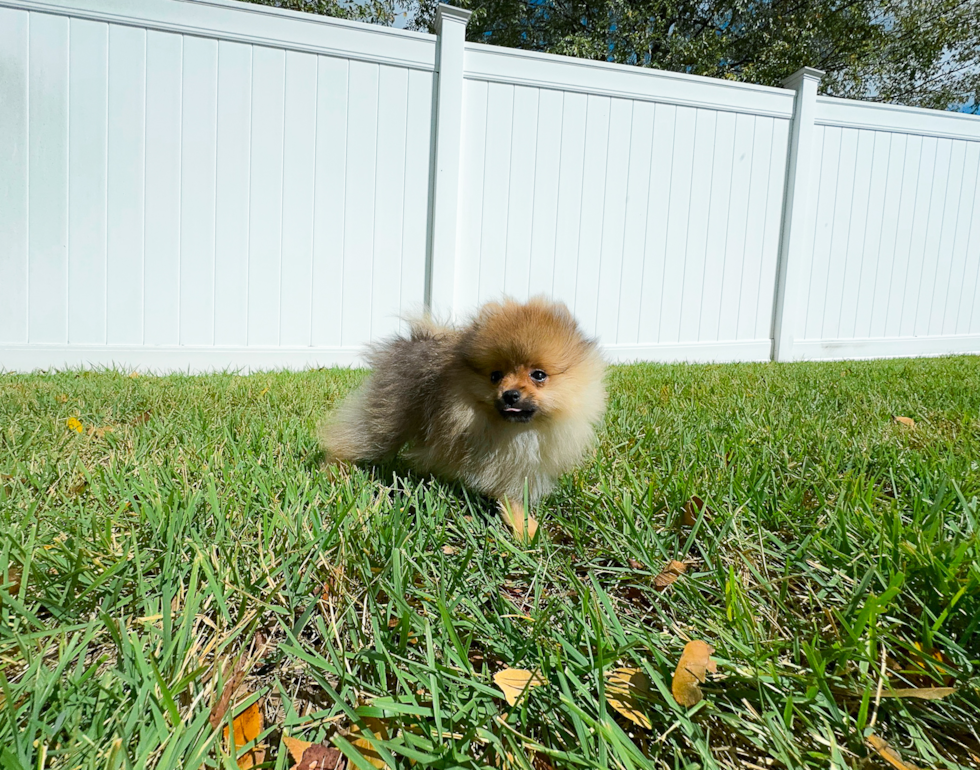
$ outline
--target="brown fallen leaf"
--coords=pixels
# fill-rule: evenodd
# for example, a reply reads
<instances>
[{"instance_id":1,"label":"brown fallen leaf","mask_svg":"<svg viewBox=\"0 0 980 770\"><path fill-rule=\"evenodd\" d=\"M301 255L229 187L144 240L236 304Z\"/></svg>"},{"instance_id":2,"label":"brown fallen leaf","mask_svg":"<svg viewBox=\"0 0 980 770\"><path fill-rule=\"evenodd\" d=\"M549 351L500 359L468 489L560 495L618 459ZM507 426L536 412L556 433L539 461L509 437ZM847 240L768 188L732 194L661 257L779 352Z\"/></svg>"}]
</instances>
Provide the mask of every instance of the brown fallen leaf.
<instances>
[{"instance_id":1,"label":"brown fallen leaf","mask_svg":"<svg viewBox=\"0 0 980 770\"><path fill-rule=\"evenodd\" d=\"M893 415L892 418L893 422L906 426L910 428L915 428L916 424L914 420L911 418L903 416L897 416Z\"/></svg>"},{"instance_id":2,"label":"brown fallen leaf","mask_svg":"<svg viewBox=\"0 0 980 770\"><path fill-rule=\"evenodd\" d=\"M705 519L711 518L711 510L707 508L703 499L697 496L691 496L693 497L684 504L683 515L683 524L686 526L693 526L697 523L699 516L703 513Z\"/></svg>"},{"instance_id":3,"label":"brown fallen leaf","mask_svg":"<svg viewBox=\"0 0 980 770\"><path fill-rule=\"evenodd\" d=\"M642 670L635 668L620 667L607 672L606 677L605 695L608 702L617 712L636 724L646 729L652 729L652 724L644 712L643 703L649 700L651 695L651 684L649 678Z\"/></svg>"},{"instance_id":4,"label":"brown fallen leaf","mask_svg":"<svg viewBox=\"0 0 980 770\"><path fill-rule=\"evenodd\" d=\"M23 577L23 572L21 567L16 564L8 564L7 570L6 581L3 580L2 572L0 572L0 586L4 586L5 590L9 596L15 597L19 594ZM0 600L1 605L3 600Z\"/></svg>"},{"instance_id":5,"label":"brown fallen leaf","mask_svg":"<svg viewBox=\"0 0 980 770\"><path fill-rule=\"evenodd\" d=\"M93 426L89 428L88 433L89 436L93 436L97 438L103 438L106 433L114 432L114 428L111 426L106 426L97 428Z\"/></svg>"},{"instance_id":6,"label":"brown fallen leaf","mask_svg":"<svg viewBox=\"0 0 980 770\"><path fill-rule=\"evenodd\" d=\"M284 735L282 739L295 763L294 770L341 770L347 766L347 760L337 748L323 743L316 744Z\"/></svg>"},{"instance_id":7,"label":"brown fallen leaf","mask_svg":"<svg viewBox=\"0 0 980 770\"><path fill-rule=\"evenodd\" d=\"M220 696L212 705L209 717L209 722L212 729L216 730L223 721L231 700L245 676L246 668L244 658L239 658L233 664L230 660L225 664L224 671L225 683L224 688Z\"/></svg>"},{"instance_id":8,"label":"brown fallen leaf","mask_svg":"<svg viewBox=\"0 0 980 770\"><path fill-rule=\"evenodd\" d=\"M386 763L377 752L370 742L363 734L359 725L354 724L351 729L349 738L351 743L371 765L381 770L387 767ZM386 725L382 720L372 717L362 717L363 721L377 739L384 740L389 740L389 733Z\"/></svg>"},{"instance_id":9,"label":"brown fallen leaf","mask_svg":"<svg viewBox=\"0 0 980 770\"><path fill-rule=\"evenodd\" d=\"M493 678L495 683L501 690L505 698L511 706L515 706L524 693L532 688L547 683L538 673L520 669L506 668L496 673Z\"/></svg>"},{"instance_id":10,"label":"brown fallen leaf","mask_svg":"<svg viewBox=\"0 0 980 770\"><path fill-rule=\"evenodd\" d=\"M259 701L255 701L233 720L232 725L234 732L234 746L236 751L259 736L263 728L263 720L260 708ZM237 763L240 770L245 770L263 762L265 755L264 747L255 746L238 757ZM226 725L223 734L229 752L232 747L229 738L229 730Z\"/></svg>"},{"instance_id":11,"label":"brown fallen leaf","mask_svg":"<svg viewBox=\"0 0 980 770\"><path fill-rule=\"evenodd\" d=\"M298 763L302 761L303 754L306 750L315 745L311 742L306 741L285 735L283 735L282 740L294 762Z\"/></svg>"},{"instance_id":12,"label":"brown fallen leaf","mask_svg":"<svg viewBox=\"0 0 980 770\"><path fill-rule=\"evenodd\" d=\"M456 552L456 548L451 545L444 545L442 548L442 552L446 555L454 555Z\"/></svg>"},{"instance_id":13,"label":"brown fallen leaf","mask_svg":"<svg viewBox=\"0 0 980 770\"><path fill-rule=\"evenodd\" d=\"M647 571L648 567L641 562L633 558L629 558L628 561L629 566L634 570L639 571Z\"/></svg>"},{"instance_id":14,"label":"brown fallen leaf","mask_svg":"<svg viewBox=\"0 0 980 770\"><path fill-rule=\"evenodd\" d=\"M692 707L702 700L703 696L699 685L705 681L707 672L716 673L716 662L709 656L714 652L714 648L702 640L694 640L687 643L681 656L674 674L672 685L672 693L676 701L681 705Z\"/></svg>"},{"instance_id":15,"label":"brown fallen leaf","mask_svg":"<svg viewBox=\"0 0 980 770\"><path fill-rule=\"evenodd\" d=\"M148 422L152 415L150 410L146 410L140 415L133 419L133 425L142 425Z\"/></svg>"},{"instance_id":16,"label":"brown fallen leaf","mask_svg":"<svg viewBox=\"0 0 980 770\"><path fill-rule=\"evenodd\" d=\"M663 591L676 581L678 577L686 571L687 567L686 563L675 560L671 560L665 568L654 578L654 586L657 591Z\"/></svg>"},{"instance_id":17,"label":"brown fallen leaf","mask_svg":"<svg viewBox=\"0 0 980 770\"><path fill-rule=\"evenodd\" d=\"M949 687L913 687L911 688L899 688L888 690L883 690L881 694L881 698L911 698L927 700L936 700L944 698L955 693L957 688Z\"/></svg>"},{"instance_id":18,"label":"brown fallen leaf","mask_svg":"<svg viewBox=\"0 0 980 770\"><path fill-rule=\"evenodd\" d=\"M889 764L897 770L922 770L915 765L904 761L899 753L888 744L885 740L874 734L870 734L866 739L866 744L875 751Z\"/></svg>"}]
</instances>

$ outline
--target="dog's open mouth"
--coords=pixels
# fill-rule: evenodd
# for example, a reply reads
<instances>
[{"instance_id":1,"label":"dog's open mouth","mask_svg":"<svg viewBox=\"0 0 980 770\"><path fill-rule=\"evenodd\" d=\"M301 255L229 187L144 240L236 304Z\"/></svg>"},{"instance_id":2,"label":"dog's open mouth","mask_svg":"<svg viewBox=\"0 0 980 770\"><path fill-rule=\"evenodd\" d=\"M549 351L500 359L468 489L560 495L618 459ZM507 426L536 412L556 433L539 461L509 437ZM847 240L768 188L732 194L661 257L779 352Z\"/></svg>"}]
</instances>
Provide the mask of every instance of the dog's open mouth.
<instances>
[{"instance_id":1,"label":"dog's open mouth","mask_svg":"<svg viewBox=\"0 0 980 770\"><path fill-rule=\"evenodd\" d=\"M505 406L498 406L498 411L504 419L513 422L529 422L534 416L537 410L535 407Z\"/></svg>"}]
</instances>

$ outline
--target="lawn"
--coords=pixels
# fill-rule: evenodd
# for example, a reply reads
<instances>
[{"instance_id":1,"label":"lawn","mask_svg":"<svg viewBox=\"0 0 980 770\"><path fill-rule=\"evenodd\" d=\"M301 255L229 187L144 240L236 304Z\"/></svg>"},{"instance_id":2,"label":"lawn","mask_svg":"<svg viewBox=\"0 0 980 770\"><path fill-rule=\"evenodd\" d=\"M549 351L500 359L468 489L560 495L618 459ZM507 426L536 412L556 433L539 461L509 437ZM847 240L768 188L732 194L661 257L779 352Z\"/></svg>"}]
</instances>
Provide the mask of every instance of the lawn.
<instances>
[{"instance_id":1,"label":"lawn","mask_svg":"<svg viewBox=\"0 0 980 770\"><path fill-rule=\"evenodd\" d=\"M315 424L364 374L354 371L155 377L81 371L0 378L0 768L238 767L224 728L260 718L265 767L290 767L283 737L337 745L349 767L669 768L980 767L980 357L781 365L642 365L614 367L609 376L610 408L595 455L541 506L542 533L530 546L514 542L484 499L400 468L364 468L337 482L320 473ZM702 684L703 700L691 709L674 700L671 683L685 644L698 638L713 646L717 671ZM508 702L493 675L510 668L535 672L537 684ZM234 750L246 766L256 755L240 730ZM672 559L685 565L657 578Z\"/></svg>"}]
</instances>

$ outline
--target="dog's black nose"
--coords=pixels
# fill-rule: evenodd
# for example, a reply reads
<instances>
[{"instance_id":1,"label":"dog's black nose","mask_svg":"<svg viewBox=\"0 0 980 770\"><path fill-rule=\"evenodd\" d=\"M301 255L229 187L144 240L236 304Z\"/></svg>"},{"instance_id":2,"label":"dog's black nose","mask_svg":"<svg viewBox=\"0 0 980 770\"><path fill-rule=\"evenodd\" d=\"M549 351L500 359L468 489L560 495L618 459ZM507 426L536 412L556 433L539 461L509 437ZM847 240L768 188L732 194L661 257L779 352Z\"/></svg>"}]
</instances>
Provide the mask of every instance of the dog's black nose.
<instances>
[{"instance_id":1,"label":"dog's black nose","mask_svg":"<svg viewBox=\"0 0 980 770\"><path fill-rule=\"evenodd\" d=\"M517 403L521 397L520 391L514 389L505 391L502 395L502 400L506 405L511 406Z\"/></svg>"}]
</instances>

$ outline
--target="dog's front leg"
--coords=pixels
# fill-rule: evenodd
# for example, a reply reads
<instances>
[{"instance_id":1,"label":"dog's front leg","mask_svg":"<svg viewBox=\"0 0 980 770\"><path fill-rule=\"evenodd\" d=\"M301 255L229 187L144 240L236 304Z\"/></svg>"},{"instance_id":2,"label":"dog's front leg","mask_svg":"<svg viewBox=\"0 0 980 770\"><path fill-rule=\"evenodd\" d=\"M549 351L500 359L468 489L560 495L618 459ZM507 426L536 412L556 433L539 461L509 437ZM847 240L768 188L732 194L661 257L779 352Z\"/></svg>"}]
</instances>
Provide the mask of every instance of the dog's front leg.
<instances>
[{"instance_id":1,"label":"dog's front leg","mask_svg":"<svg viewBox=\"0 0 980 770\"><path fill-rule=\"evenodd\" d=\"M505 523L511 527L515 537L521 540L529 541L534 538L538 528L538 523L525 509L523 503L505 497L500 499L501 515Z\"/></svg>"}]
</instances>

